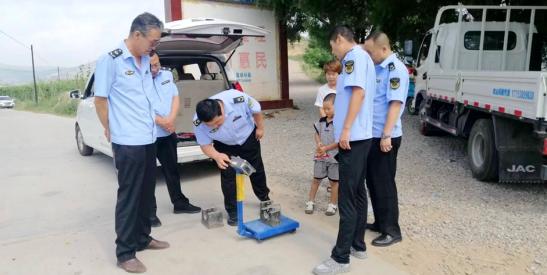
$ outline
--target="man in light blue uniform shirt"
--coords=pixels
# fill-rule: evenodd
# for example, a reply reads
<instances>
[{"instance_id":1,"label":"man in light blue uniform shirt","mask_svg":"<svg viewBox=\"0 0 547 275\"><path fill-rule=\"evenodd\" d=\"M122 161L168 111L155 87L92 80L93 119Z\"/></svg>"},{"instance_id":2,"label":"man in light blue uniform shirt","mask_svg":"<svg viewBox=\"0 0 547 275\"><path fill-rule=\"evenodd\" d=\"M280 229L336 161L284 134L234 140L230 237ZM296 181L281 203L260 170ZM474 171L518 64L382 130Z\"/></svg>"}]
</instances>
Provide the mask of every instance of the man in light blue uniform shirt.
<instances>
[{"instance_id":1,"label":"man in light blue uniform shirt","mask_svg":"<svg viewBox=\"0 0 547 275\"><path fill-rule=\"evenodd\" d=\"M156 240L151 237L150 215L155 183L156 155L155 145L156 137L154 104L155 96L149 58L149 54L158 44L163 27L163 23L150 13L143 13L133 20L128 38L121 43L119 47L98 59L94 76L95 104L99 119L104 128L106 138L111 142L118 179L117 199L115 212L116 254L119 267L130 273L141 273L146 271L146 267L136 257L136 252L145 249L160 249L169 247L168 243Z\"/></svg>"},{"instance_id":2,"label":"man in light blue uniform shirt","mask_svg":"<svg viewBox=\"0 0 547 275\"><path fill-rule=\"evenodd\" d=\"M330 43L333 53L342 63L343 70L337 81L334 122L334 129L335 139L339 145L339 152L336 158L339 163L339 209L340 219L338 235L336 244L332 250L330 258L314 268L314 274L336 274L349 271L350 254L357 258L363 259L367 257L364 239L367 211L367 197L364 183L367 165L367 157L370 147L372 135L372 110L375 91L375 76L374 65L368 54L355 42L352 30L345 26L337 26L330 35Z\"/></svg>"},{"instance_id":3,"label":"man in light blue uniform shirt","mask_svg":"<svg viewBox=\"0 0 547 275\"><path fill-rule=\"evenodd\" d=\"M390 42L388 36L382 32L374 32L366 39L365 48L370 54L376 66L377 86L376 95L374 99L373 138L369 155L366 182L371 198L375 219L374 224L367 224L367 228L382 234L372 241L372 245L385 247L401 241L402 236L398 220L399 216L397 190L395 182L397 155L402 139L402 131L401 118L408 92L409 76L407 68L391 50Z\"/></svg>"},{"instance_id":4,"label":"man in light blue uniform shirt","mask_svg":"<svg viewBox=\"0 0 547 275\"><path fill-rule=\"evenodd\" d=\"M264 133L264 123L260 105L255 99L244 93L231 89L220 93L198 103L196 107L196 113L194 117L194 131L197 141L205 155L216 161L217 165L221 170L221 185L224 196L225 208L228 214L228 224L232 226L237 225L237 212L236 195L235 172L233 168L229 167L231 156L239 156L249 162L257 171L250 176L253 191L260 201L269 201L269 190L266 183L266 176L261 156L260 141Z\"/></svg>"},{"instance_id":5,"label":"man in light blue uniform shirt","mask_svg":"<svg viewBox=\"0 0 547 275\"><path fill-rule=\"evenodd\" d=\"M169 68L162 68L159 57L156 53L153 53L150 59L151 71L153 77L154 91L157 96L155 107L157 139L155 143L156 144L157 158L161 165L161 169L165 179L170 199L174 206L173 211L175 214L184 213L199 213L201 208L192 205L187 197L183 194L181 189L179 168L178 164L177 147L178 139L175 132L175 122L179 109L179 92L174 82L173 76ZM151 216L151 223L153 227L161 226L161 222L157 215L157 206L155 197L154 195L153 208L153 212Z\"/></svg>"}]
</instances>

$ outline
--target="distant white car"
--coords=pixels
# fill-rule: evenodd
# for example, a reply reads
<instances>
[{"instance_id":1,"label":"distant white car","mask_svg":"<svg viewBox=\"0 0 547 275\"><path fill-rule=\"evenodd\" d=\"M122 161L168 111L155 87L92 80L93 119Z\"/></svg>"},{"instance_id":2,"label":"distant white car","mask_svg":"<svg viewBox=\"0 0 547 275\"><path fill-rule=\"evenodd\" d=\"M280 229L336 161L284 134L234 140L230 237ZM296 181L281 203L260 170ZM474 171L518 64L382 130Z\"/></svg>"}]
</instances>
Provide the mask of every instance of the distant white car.
<instances>
[{"instance_id":1,"label":"distant white car","mask_svg":"<svg viewBox=\"0 0 547 275\"><path fill-rule=\"evenodd\" d=\"M176 131L179 141L177 151L179 163L184 163L209 159L202 152L196 141L193 131L192 120L196 104L200 101L226 89L235 88L241 90L241 84L231 81L232 74L227 64L234 51L241 43L241 39L246 36L262 37L270 32L260 27L240 23L216 19L194 18L165 23L165 32L157 49L162 66L170 68L173 73L176 85L179 91L180 109L176 122ZM82 99L78 107L75 128L77 147L82 156L92 155L94 149L112 157L111 144L105 138L103 128L97 116L94 101L94 74L89 77L85 90L81 93L77 90L70 92L70 97Z\"/></svg>"},{"instance_id":2,"label":"distant white car","mask_svg":"<svg viewBox=\"0 0 547 275\"><path fill-rule=\"evenodd\" d=\"M8 96L0 96L0 108L14 108L15 106L15 100Z\"/></svg>"}]
</instances>

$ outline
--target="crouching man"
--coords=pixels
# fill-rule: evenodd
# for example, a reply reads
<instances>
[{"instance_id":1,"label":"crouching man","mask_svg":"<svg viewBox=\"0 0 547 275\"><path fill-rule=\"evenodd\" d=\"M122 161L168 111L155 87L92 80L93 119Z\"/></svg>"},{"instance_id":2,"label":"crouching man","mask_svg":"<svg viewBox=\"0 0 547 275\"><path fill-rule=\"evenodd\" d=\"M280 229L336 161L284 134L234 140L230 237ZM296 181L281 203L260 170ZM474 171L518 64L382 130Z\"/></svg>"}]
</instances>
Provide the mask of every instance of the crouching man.
<instances>
[{"instance_id":1,"label":"crouching man","mask_svg":"<svg viewBox=\"0 0 547 275\"><path fill-rule=\"evenodd\" d=\"M257 171L250 176L253 191L260 201L269 200L269 190L266 183L266 176L261 156L260 141L264 134L264 124L260 104L253 98L239 91L231 89L227 90L201 101L197 104L193 122L196 138L204 154L216 161L217 166L221 169L221 185L224 196L225 208L229 216L227 223L232 226L237 225L237 212L236 197L235 170L229 166L231 156L238 156L248 161Z\"/></svg>"}]
</instances>

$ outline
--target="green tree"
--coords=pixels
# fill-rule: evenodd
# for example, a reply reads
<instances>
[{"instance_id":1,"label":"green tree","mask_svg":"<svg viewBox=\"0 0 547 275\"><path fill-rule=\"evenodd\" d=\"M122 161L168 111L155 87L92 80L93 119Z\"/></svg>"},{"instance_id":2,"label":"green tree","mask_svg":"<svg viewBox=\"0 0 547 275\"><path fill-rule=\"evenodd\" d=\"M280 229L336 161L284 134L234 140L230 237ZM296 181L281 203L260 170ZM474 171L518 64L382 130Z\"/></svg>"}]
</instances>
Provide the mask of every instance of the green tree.
<instances>
[{"instance_id":1,"label":"green tree","mask_svg":"<svg viewBox=\"0 0 547 275\"><path fill-rule=\"evenodd\" d=\"M344 24L352 27L357 37L358 41L362 42L366 36L367 28L371 25L368 21L367 5L368 1L358 0L335 1L319 0L258 0L257 4L262 7L273 8L281 21L286 23L289 41L293 42L300 39L300 34L305 31L311 36L316 37L321 41L326 40L323 45L328 47L328 35L330 31L334 26Z\"/></svg>"},{"instance_id":2,"label":"green tree","mask_svg":"<svg viewBox=\"0 0 547 275\"><path fill-rule=\"evenodd\" d=\"M520 5L546 5L545 0L409 0L405 1L393 0L339 0L335 1L319 0L257 0L258 6L273 8L281 22L286 22L288 37L290 42L298 41L303 32L309 33L310 39L309 51L321 60L309 58L305 61L309 64L323 65L319 61L324 60L325 54L330 52L328 40L328 34L335 25L349 25L354 31L358 42L362 42L370 30L381 30L387 33L394 43L406 40L413 40L415 53L424 34L433 26L436 15L440 7L448 5L456 5L460 3L467 5L498 5L503 4L515 6ZM545 19L535 25L541 28L544 24Z\"/></svg>"}]
</instances>

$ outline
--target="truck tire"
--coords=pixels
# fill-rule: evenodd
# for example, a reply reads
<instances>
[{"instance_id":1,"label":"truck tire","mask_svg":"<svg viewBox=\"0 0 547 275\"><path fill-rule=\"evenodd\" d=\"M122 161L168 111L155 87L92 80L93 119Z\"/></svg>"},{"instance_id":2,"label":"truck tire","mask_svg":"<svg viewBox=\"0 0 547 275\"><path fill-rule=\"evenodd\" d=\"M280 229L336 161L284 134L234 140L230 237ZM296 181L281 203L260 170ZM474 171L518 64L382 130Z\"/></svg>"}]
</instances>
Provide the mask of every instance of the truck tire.
<instances>
[{"instance_id":1,"label":"truck tire","mask_svg":"<svg viewBox=\"0 0 547 275\"><path fill-rule=\"evenodd\" d=\"M408 97L405 104L406 105L407 113L410 115L417 115L419 109L413 106L412 105L413 98L412 97Z\"/></svg>"},{"instance_id":2,"label":"truck tire","mask_svg":"<svg viewBox=\"0 0 547 275\"><path fill-rule=\"evenodd\" d=\"M473 177L482 181L488 181L496 179L498 175L498 154L495 143L494 132L492 120L488 119L479 119L473 124L468 141L468 145L467 145L469 161Z\"/></svg>"},{"instance_id":3,"label":"truck tire","mask_svg":"<svg viewBox=\"0 0 547 275\"><path fill-rule=\"evenodd\" d=\"M84 142L82 134L78 124L76 124L75 129L76 141L78 150L81 156L88 156L92 154L93 152L93 148L89 146Z\"/></svg>"},{"instance_id":4,"label":"truck tire","mask_svg":"<svg viewBox=\"0 0 547 275\"><path fill-rule=\"evenodd\" d=\"M419 129L420 133L424 136L431 136L435 133L437 132L435 128L424 120L425 119L422 119L425 114L425 110L426 100L424 99L425 100L421 100L419 108L420 118L420 124Z\"/></svg>"}]
</instances>

